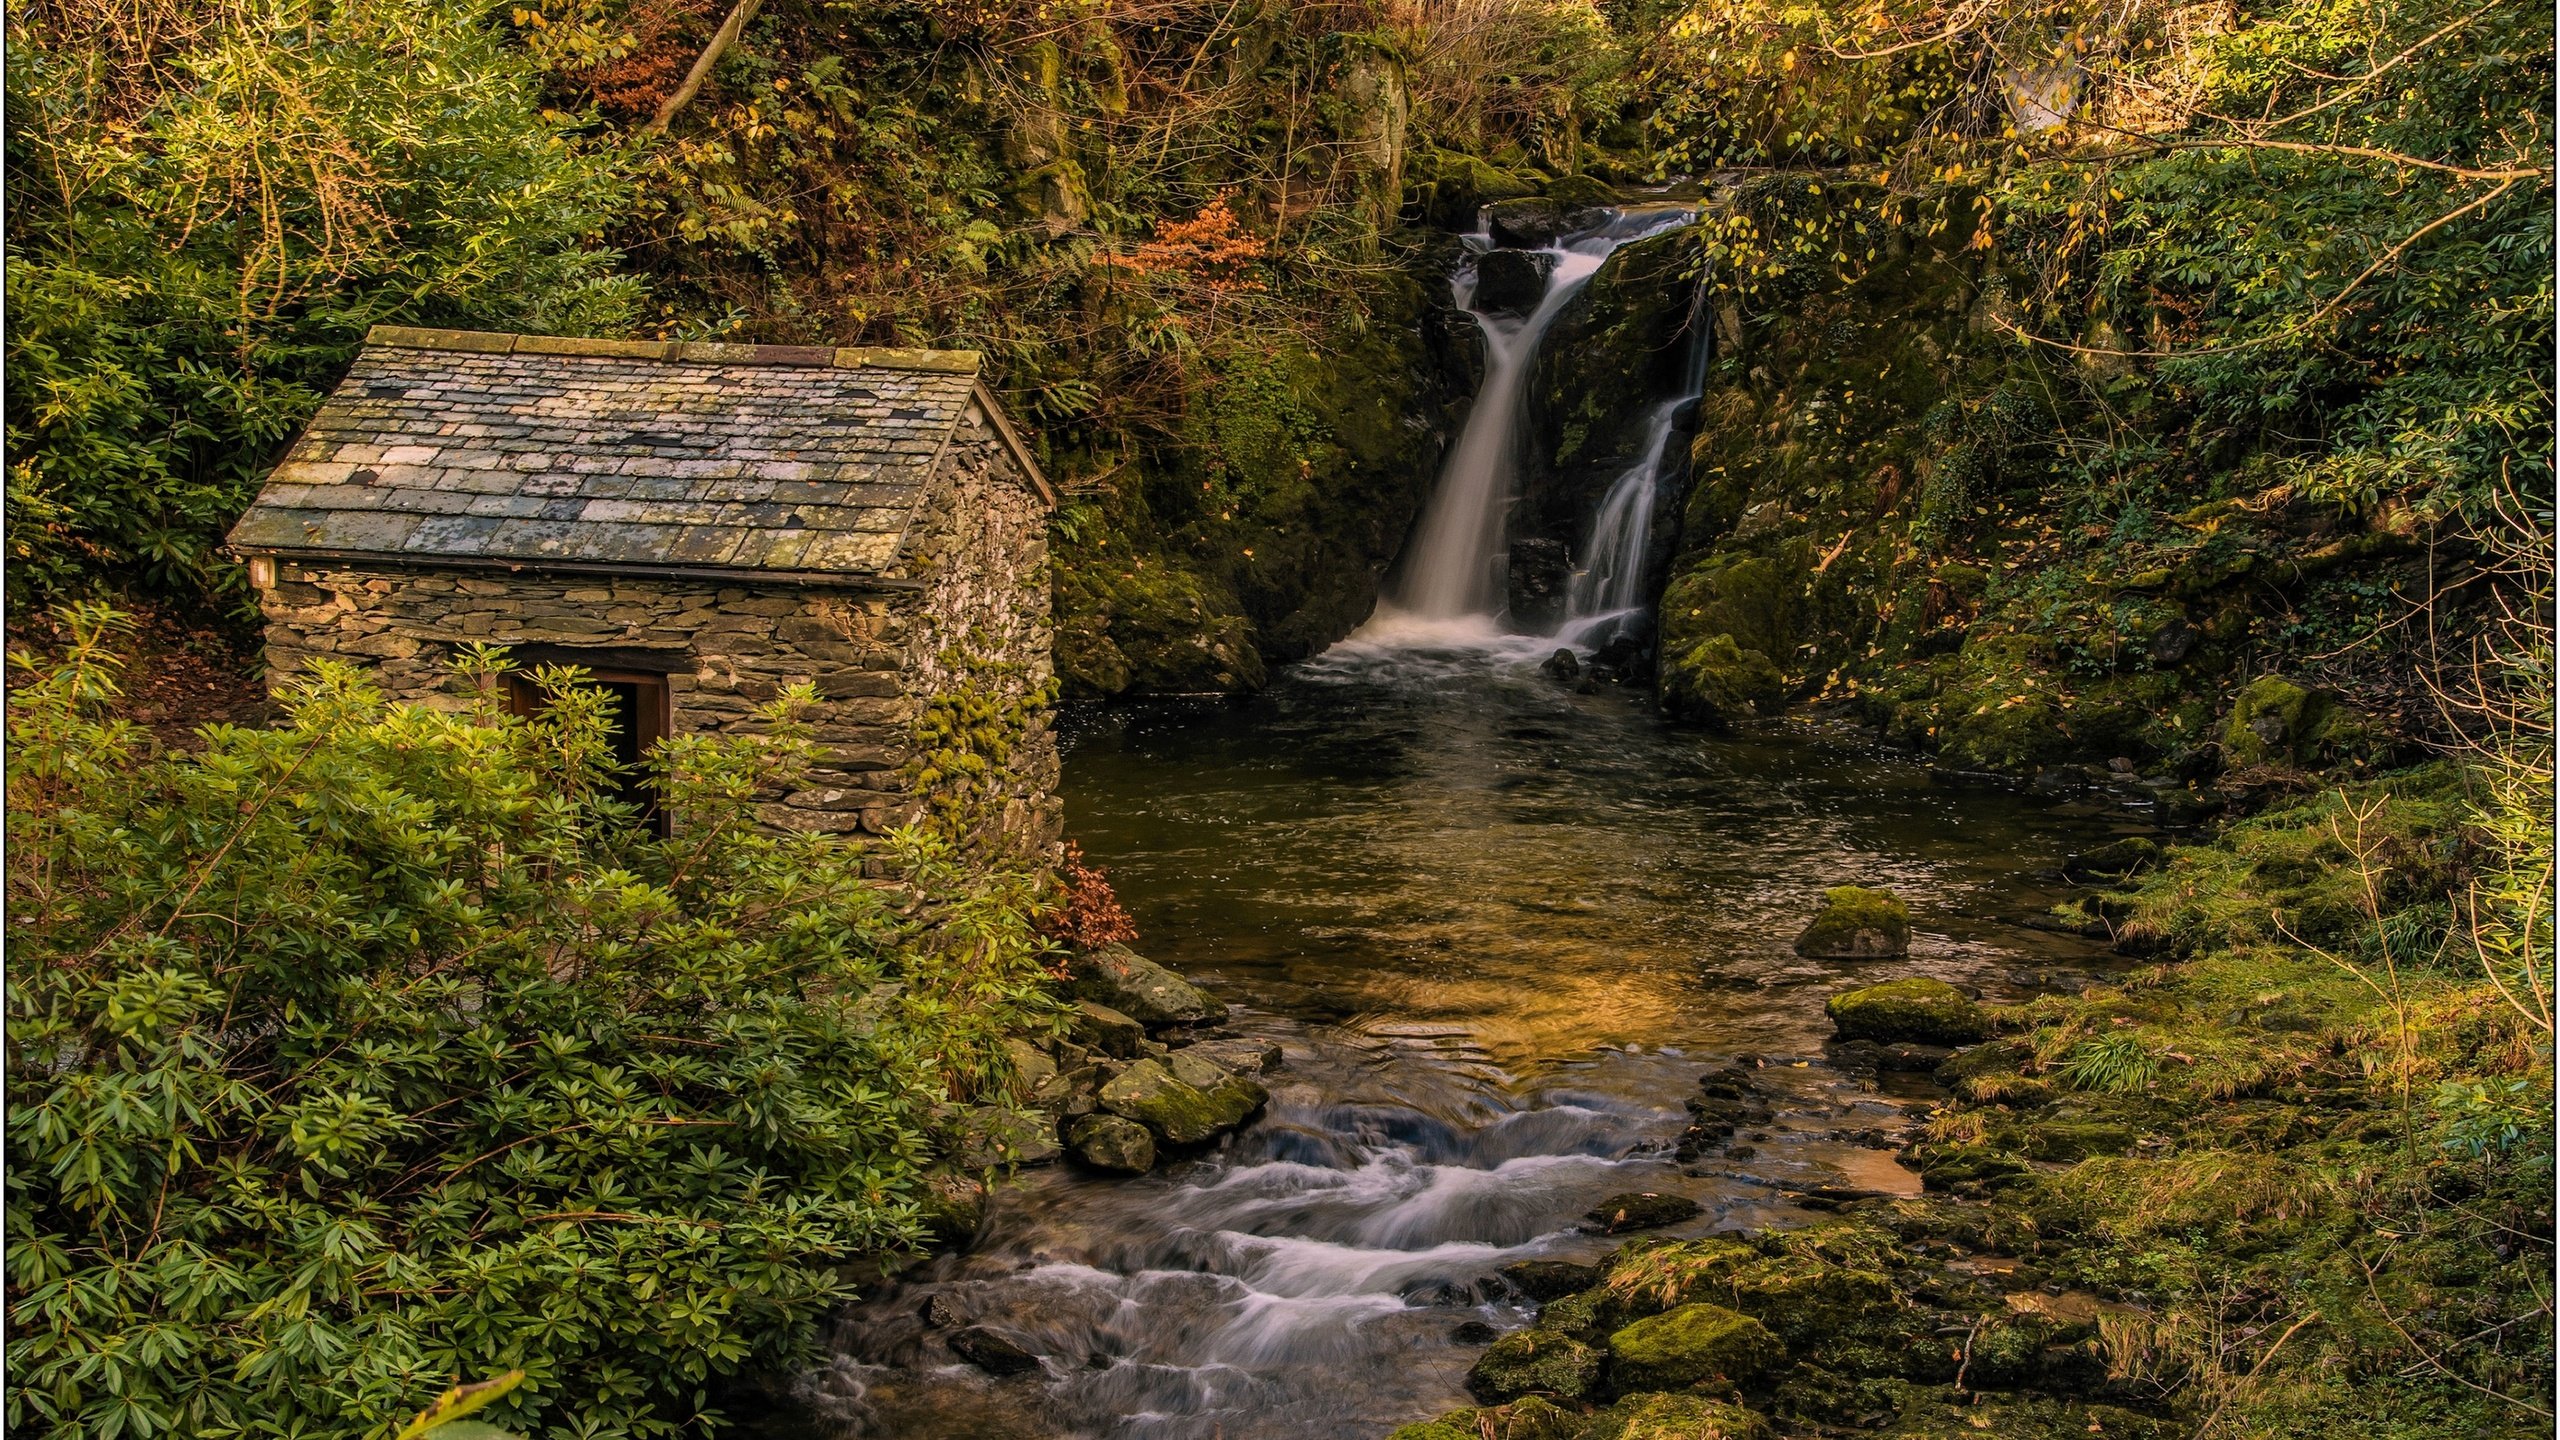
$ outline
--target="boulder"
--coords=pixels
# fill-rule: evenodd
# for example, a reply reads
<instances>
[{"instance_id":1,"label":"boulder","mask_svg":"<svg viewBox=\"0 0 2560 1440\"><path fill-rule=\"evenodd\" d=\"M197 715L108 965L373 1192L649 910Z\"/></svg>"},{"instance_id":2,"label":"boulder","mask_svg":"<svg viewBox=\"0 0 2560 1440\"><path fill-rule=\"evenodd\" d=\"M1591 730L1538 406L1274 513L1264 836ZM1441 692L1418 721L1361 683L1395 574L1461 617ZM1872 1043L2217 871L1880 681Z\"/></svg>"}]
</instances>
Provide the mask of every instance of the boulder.
<instances>
[{"instance_id":1,"label":"boulder","mask_svg":"<svg viewBox=\"0 0 2560 1440\"><path fill-rule=\"evenodd\" d=\"M1177 1080L1203 1091L1213 1091L1235 1077L1232 1071L1191 1047L1170 1051L1160 1059Z\"/></svg>"},{"instance_id":2,"label":"boulder","mask_svg":"<svg viewBox=\"0 0 2560 1440\"><path fill-rule=\"evenodd\" d=\"M1983 1041L1990 1029L1982 1008L1948 982L1922 977L1912 977L1843 992L1829 999L1825 1009L1841 1038L1956 1046Z\"/></svg>"},{"instance_id":3,"label":"boulder","mask_svg":"<svg viewBox=\"0 0 2560 1440\"><path fill-rule=\"evenodd\" d=\"M1480 209L1488 203L1533 195L1537 187L1532 181L1503 170L1478 157L1450 151L1432 149L1415 156L1411 169L1420 209L1428 223L1453 231L1475 229Z\"/></svg>"},{"instance_id":4,"label":"boulder","mask_svg":"<svg viewBox=\"0 0 2560 1440\"><path fill-rule=\"evenodd\" d=\"M1485 212L1486 227L1496 247L1536 249L1553 244L1567 229L1567 208L1555 200L1544 198L1524 198L1501 201L1492 205Z\"/></svg>"},{"instance_id":5,"label":"boulder","mask_svg":"<svg viewBox=\"0 0 2560 1440\"><path fill-rule=\"evenodd\" d=\"M1162 1063L1149 1059L1132 1064L1103 1086L1098 1096L1101 1109L1143 1125L1165 1142L1178 1145L1199 1144L1241 1123L1268 1100L1268 1092L1257 1083L1233 1074L1206 1091L1178 1078Z\"/></svg>"},{"instance_id":6,"label":"boulder","mask_svg":"<svg viewBox=\"0 0 2560 1440\"><path fill-rule=\"evenodd\" d=\"M1070 1017L1071 1033L1076 1040L1107 1056L1123 1059L1136 1058L1145 1039L1145 1029L1139 1022L1116 1008L1089 999L1079 1000Z\"/></svg>"},{"instance_id":7,"label":"boulder","mask_svg":"<svg viewBox=\"0 0 2560 1440\"><path fill-rule=\"evenodd\" d=\"M1039 1357L1016 1341L993 1329L983 1326L971 1326L949 1333L946 1342L951 1350L962 1359L988 1373L1001 1377L1033 1372L1040 1368Z\"/></svg>"},{"instance_id":8,"label":"boulder","mask_svg":"<svg viewBox=\"0 0 2560 1440\"><path fill-rule=\"evenodd\" d=\"M1577 1400L1597 1387L1602 1361L1600 1350L1545 1328L1532 1328L1507 1334L1490 1346L1470 1370L1467 1381L1469 1390L1483 1399L1496 1403L1534 1394Z\"/></svg>"},{"instance_id":9,"label":"boulder","mask_svg":"<svg viewBox=\"0 0 2560 1440\"><path fill-rule=\"evenodd\" d=\"M971 1243L984 1222L988 1200L987 1187L974 1176L942 1171L928 1173L918 1208L927 1236L939 1246L958 1247Z\"/></svg>"},{"instance_id":10,"label":"boulder","mask_svg":"<svg viewBox=\"0 0 2560 1440\"><path fill-rule=\"evenodd\" d=\"M1471 307L1482 312L1524 317L1536 309L1542 300L1556 259L1550 254L1520 250L1494 250L1478 259Z\"/></svg>"},{"instance_id":11,"label":"boulder","mask_svg":"<svg viewBox=\"0 0 2560 1440\"><path fill-rule=\"evenodd\" d=\"M985 1170L1003 1165L1034 1166L1056 1160L1062 1151L1055 1137L1054 1119L1044 1113L1025 1113L1004 1106L973 1106L962 1116L958 1160L964 1170Z\"/></svg>"},{"instance_id":12,"label":"boulder","mask_svg":"<svg viewBox=\"0 0 2560 1440\"><path fill-rule=\"evenodd\" d=\"M1598 1284L1602 1278L1599 1266L1558 1260L1526 1260L1502 1266L1496 1273L1528 1299L1544 1302L1587 1289Z\"/></svg>"},{"instance_id":13,"label":"boulder","mask_svg":"<svg viewBox=\"0 0 2560 1440\"><path fill-rule=\"evenodd\" d=\"M1195 1042L1188 1049L1209 1059L1229 1071L1241 1074L1267 1073L1280 1067L1284 1057L1282 1047L1275 1042L1248 1038L1229 1038Z\"/></svg>"},{"instance_id":14,"label":"boulder","mask_svg":"<svg viewBox=\"0 0 2560 1440\"><path fill-rule=\"evenodd\" d=\"M1588 1418L1575 1440L1768 1440L1773 1433L1767 1421L1754 1412L1731 1402L1684 1394L1643 1394L1630 1396Z\"/></svg>"},{"instance_id":15,"label":"boulder","mask_svg":"<svg viewBox=\"0 0 2560 1440\"><path fill-rule=\"evenodd\" d=\"M1784 1347L1776 1336L1754 1319L1716 1305L1695 1301L1635 1322L1610 1335L1608 1345L1613 1385L1621 1391L1678 1390L1716 1379L1747 1385L1784 1359Z\"/></svg>"},{"instance_id":16,"label":"boulder","mask_svg":"<svg viewBox=\"0 0 2560 1440\"><path fill-rule=\"evenodd\" d=\"M1070 991L1075 996L1115 1009L1151 1029L1170 1025L1208 1023L1226 1019L1227 1007L1164 967L1116 943L1073 957L1069 962Z\"/></svg>"},{"instance_id":17,"label":"boulder","mask_svg":"<svg viewBox=\"0 0 2560 1440\"><path fill-rule=\"evenodd\" d=\"M1569 174L1548 181L1543 188L1544 197L1571 211L1613 207L1620 203L1618 195L1613 187L1589 175Z\"/></svg>"},{"instance_id":18,"label":"boulder","mask_svg":"<svg viewBox=\"0 0 2560 1440\"><path fill-rule=\"evenodd\" d=\"M1116 1115L1092 1114L1075 1121L1067 1130L1067 1144L1077 1158L1090 1167L1111 1173L1142 1174L1152 1169L1155 1161L1154 1137L1143 1124Z\"/></svg>"},{"instance_id":19,"label":"boulder","mask_svg":"<svg viewBox=\"0 0 2560 1440\"><path fill-rule=\"evenodd\" d=\"M2157 866L2163 858L2162 846L2146 837L2131 836L2067 856L2063 866L2065 877L2081 882L2118 880Z\"/></svg>"},{"instance_id":20,"label":"boulder","mask_svg":"<svg viewBox=\"0 0 2560 1440\"><path fill-rule=\"evenodd\" d=\"M1909 909L1892 891L1844 885L1826 890L1824 908L1798 937L1794 948L1800 956L1817 959L1866 959L1897 958L1908 954L1910 941Z\"/></svg>"},{"instance_id":21,"label":"boulder","mask_svg":"<svg viewBox=\"0 0 2560 1440\"><path fill-rule=\"evenodd\" d=\"M2294 763L2310 759L2335 702L2327 692L2308 689L2279 676L2260 677L2242 689L2235 698L2233 712L2221 739L2225 757L2235 768L2271 763Z\"/></svg>"},{"instance_id":22,"label":"boulder","mask_svg":"<svg viewBox=\"0 0 2560 1440\"><path fill-rule=\"evenodd\" d=\"M1585 1215L1586 1229L1598 1234L1613 1235L1673 1225L1695 1218L1702 1211L1697 1201L1681 1195L1646 1192L1628 1192L1609 1197Z\"/></svg>"},{"instance_id":23,"label":"boulder","mask_svg":"<svg viewBox=\"0 0 2560 1440\"><path fill-rule=\"evenodd\" d=\"M1579 676L1581 668L1579 660L1574 651L1568 648L1559 648L1538 667L1543 675L1561 682L1571 682Z\"/></svg>"}]
</instances>

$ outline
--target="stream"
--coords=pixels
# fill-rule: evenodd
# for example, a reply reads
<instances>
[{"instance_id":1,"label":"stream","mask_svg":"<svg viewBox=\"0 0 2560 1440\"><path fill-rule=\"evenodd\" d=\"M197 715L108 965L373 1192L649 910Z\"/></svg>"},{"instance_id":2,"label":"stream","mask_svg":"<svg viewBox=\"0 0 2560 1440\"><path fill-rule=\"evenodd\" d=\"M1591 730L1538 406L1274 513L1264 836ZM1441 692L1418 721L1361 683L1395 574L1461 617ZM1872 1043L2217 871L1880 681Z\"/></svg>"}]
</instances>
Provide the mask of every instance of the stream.
<instances>
[{"instance_id":1,"label":"stream","mask_svg":"<svg viewBox=\"0 0 2560 1440\"><path fill-rule=\"evenodd\" d=\"M921 1440L1134 1436L1170 1440L1363 1440L1465 1403L1464 1375L1492 1332L1526 1323L1532 1310L1495 1272L1523 1258L1596 1259L1619 1243L1581 1228L1597 1201L1629 1191L1675 1192L1702 1207L1669 1235L1802 1223L1848 1196L1918 1190L1891 1152L1935 1093L1923 1078L1858 1076L1829 1062L1823 999L1850 985L1925 973L2003 1000L2082 983L2105 963L2093 945L2017 924L2066 895L2059 858L2112 833L2104 815L2004 792L1937 785L1914 761L1802 724L1719 738L1668 725L1639 688L1558 684L1539 663L1642 604L1641 541L1677 396L1653 414L1645 457L1603 500L1571 615L1555 634L1516 635L1496 611L1521 374L1547 322L1615 245L1685 217L1636 216L1555 245L1547 300L1526 317L1481 317L1491 349L1485 388L1377 613L1360 631L1247 702L1183 701L1069 713L1062 727L1070 829L1138 919L1141 950L1230 1003L1229 1032L1279 1049L1267 1110L1243 1129L1134 1181L1048 1166L999 1191L975 1246L902 1275L839 1321L828 1363L798 1382L805 1433ZM1891 962L1808 962L1790 944L1830 885L1889 885L1912 903L1913 955ZM1749 1065L1774 1115L1723 1150L1683 1164L1673 1151L1703 1071ZM959 1361L940 1337L970 1324L994 1328L1041 1357L1038 1371L999 1379Z\"/></svg>"}]
</instances>

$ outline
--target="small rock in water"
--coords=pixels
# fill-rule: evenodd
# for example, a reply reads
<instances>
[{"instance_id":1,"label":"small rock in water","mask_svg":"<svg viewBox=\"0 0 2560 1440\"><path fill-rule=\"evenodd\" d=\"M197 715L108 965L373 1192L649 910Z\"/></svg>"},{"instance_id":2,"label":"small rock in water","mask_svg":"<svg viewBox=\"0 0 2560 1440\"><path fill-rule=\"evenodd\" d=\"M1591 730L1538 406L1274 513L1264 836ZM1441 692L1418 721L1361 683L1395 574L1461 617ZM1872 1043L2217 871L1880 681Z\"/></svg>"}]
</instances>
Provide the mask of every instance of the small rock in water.
<instances>
[{"instance_id":1,"label":"small rock in water","mask_svg":"<svg viewBox=\"0 0 2560 1440\"><path fill-rule=\"evenodd\" d=\"M1078 1119L1067 1131L1067 1142L1079 1160L1097 1169L1120 1174L1143 1174L1152 1168L1156 1158L1153 1135L1141 1124L1117 1115L1095 1114Z\"/></svg>"},{"instance_id":2,"label":"small rock in water","mask_svg":"<svg viewBox=\"0 0 2560 1440\"><path fill-rule=\"evenodd\" d=\"M991 1374L1002 1377L1026 1373L1040 1368L1039 1357L1015 1341L988 1327L972 1326L950 1333L946 1342L954 1353L964 1360Z\"/></svg>"},{"instance_id":3,"label":"small rock in water","mask_svg":"<svg viewBox=\"0 0 2560 1440\"><path fill-rule=\"evenodd\" d=\"M1814 959L1868 959L1895 958L1908 954L1910 942L1909 910L1902 900L1888 890L1843 885L1826 891L1823 909L1794 942L1797 954Z\"/></svg>"},{"instance_id":4,"label":"small rock in water","mask_svg":"<svg viewBox=\"0 0 2560 1440\"><path fill-rule=\"evenodd\" d=\"M1488 1345L1497 1338L1499 1333L1491 1324L1481 1320L1469 1320L1460 1323L1452 1330L1450 1338L1454 1343L1462 1345Z\"/></svg>"},{"instance_id":5,"label":"small rock in water","mask_svg":"<svg viewBox=\"0 0 2560 1440\"><path fill-rule=\"evenodd\" d=\"M1555 261L1553 255L1517 250L1495 250L1478 259L1476 284L1472 295L1473 307L1480 312L1525 315L1535 310L1541 302Z\"/></svg>"},{"instance_id":6,"label":"small rock in water","mask_svg":"<svg viewBox=\"0 0 2560 1440\"><path fill-rule=\"evenodd\" d=\"M965 1324L969 1317L949 1291L937 1291L926 1300L919 1312L927 1327L942 1328Z\"/></svg>"},{"instance_id":7,"label":"small rock in water","mask_svg":"<svg viewBox=\"0 0 2560 1440\"><path fill-rule=\"evenodd\" d=\"M1558 1260L1525 1260L1502 1266L1496 1273L1529 1299L1540 1301L1555 1299L1593 1287L1601 1281L1601 1271L1599 1266Z\"/></svg>"},{"instance_id":8,"label":"small rock in water","mask_svg":"<svg viewBox=\"0 0 2560 1440\"><path fill-rule=\"evenodd\" d=\"M1613 1235L1677 1224L1696 1217L1702 1211L1697 1202L1685 1196L1647 1192L1631 1192L1609 1197L1585 1215L1586 1227L1595 1233Z\"/></svg>"},{"instance_id":9,"label":"small rock in water","mask_svg":"<svg viewBox=\"0 0 2560 1440\"><path fill-rule=\"evenodd\" d=\"M1239 1074L1265 1073L1280 1067L1284 1059L1282 1047L1276 1042L1246 1038L1230 1038L1197 1042L1187 1049L1202 1055L1227 1070Z\"/></svg>"},{"instance_id":10,"label":"small rock in water","mask_svg":"<svg viewBox=\"0 0 2560 1440\"><path fill-rule=\"evenodd\" d=\"M1564 233L1567 220L1565 208L1555 200L1535 197L1500 201L1487 208L1486 219L1488 232L1497 246L1513 248L1538 248L1552 243Z\"/></svg>"},{"instance_id":11,"label":"small rock in water","mask_svg":"<svg viewBox=\"0 0 2560 1440\"><path fill-rule=\"evenodd\" d=\"M1567 648L1559 648L1539 666L1542 673L1551 678L1561 681L1571 681L1579 675L1581 667L1575 652Z\"/></svg>"},{"instance_id":12,"label":"small rock in water","mask_svg":"<svg viewBox=\"0 0 2560 1440\"><path fill-rule=\"evenodd\" d=\"M1830 998L1825 1009L1843 1038L1874 1040L1884 1047L1903 1042L1950 1046L1968 1045L1986 1038L1989 1022L1979 1006L1949 983L1924 977L1914 977L1848 991Z\"/></svg>"}]
</instances>

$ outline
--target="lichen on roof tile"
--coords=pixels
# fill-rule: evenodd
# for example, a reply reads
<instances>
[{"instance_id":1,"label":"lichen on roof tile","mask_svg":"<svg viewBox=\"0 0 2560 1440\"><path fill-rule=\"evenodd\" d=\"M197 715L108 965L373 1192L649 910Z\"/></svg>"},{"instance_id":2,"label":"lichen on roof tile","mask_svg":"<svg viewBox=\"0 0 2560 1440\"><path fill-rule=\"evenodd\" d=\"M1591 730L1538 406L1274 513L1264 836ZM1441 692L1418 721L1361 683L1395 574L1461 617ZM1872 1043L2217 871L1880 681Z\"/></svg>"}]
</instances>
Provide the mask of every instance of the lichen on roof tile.
<instances>
[{"instance_id":1,"label":"lichen on roof tile","mask_svg":"<svg viewBox=\"0 0 2560 1440\"><path fill-rule=\"evenodd\" d=\"M485 337L381 328L230 536L242 549L506 563L549 561L877 574L894 564L927 492L930 473L969 408L977 360L963 352L833 352L802 348L540 340L510 347Z\"/></svg>"}]
</instances>

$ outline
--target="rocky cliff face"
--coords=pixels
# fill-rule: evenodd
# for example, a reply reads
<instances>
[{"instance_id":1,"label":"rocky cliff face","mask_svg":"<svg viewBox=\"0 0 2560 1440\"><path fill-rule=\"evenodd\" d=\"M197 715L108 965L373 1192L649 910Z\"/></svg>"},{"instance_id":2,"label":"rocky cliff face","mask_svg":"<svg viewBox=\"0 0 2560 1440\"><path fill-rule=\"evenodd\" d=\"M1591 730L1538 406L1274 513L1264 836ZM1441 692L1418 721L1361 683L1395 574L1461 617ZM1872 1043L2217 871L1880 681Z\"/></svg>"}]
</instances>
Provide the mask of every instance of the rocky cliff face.
<instances>
[{"instance_id":1,"label":"rocky cliff face","mask_svg":"<svg viewBox=\"0 0 2560 1440\"><path fill-rule=\"evenodd\" d=\"M1403 264L1374 281L1363 325L1340 328L1317 343L1282 336L1264 363L1223 377L1210 413L1198 417L1200 445L1161 457L1138 482L1069 507L1061 525L1057 589L1060 675L1069 696L1243 691L1264 684L1270 666L1307 657L1363 621L1438 471L1440 457L1473 385L1474 322L1447 301L1448 274L1459 253L1453 236L1402 231Z\"/></svg>"},{"instance_id":2,"label":"rocky cliff face","mask_svg":"<svg viewBox=\"0 0 2560 1440\"><path fill-rule=\"evenodd\" d=\"M1693 344L1692 305L1699 265L1698 236L1685 227L1626 245L1610 256L1583 291L1559 314L1537 357L1528 395L1531 442L1514 533L1576 543L1609 484L1641 455L1647 415L1663 400L1678 394Z\"/></svg>"}]
</instances>

